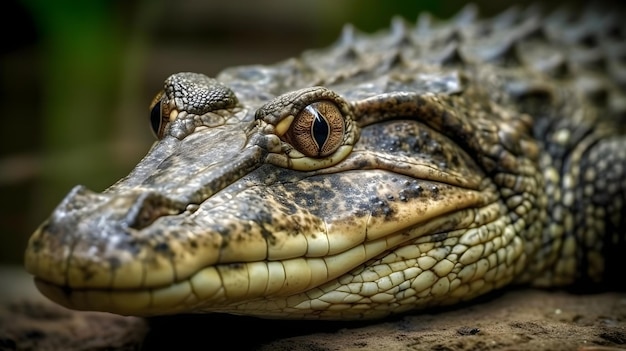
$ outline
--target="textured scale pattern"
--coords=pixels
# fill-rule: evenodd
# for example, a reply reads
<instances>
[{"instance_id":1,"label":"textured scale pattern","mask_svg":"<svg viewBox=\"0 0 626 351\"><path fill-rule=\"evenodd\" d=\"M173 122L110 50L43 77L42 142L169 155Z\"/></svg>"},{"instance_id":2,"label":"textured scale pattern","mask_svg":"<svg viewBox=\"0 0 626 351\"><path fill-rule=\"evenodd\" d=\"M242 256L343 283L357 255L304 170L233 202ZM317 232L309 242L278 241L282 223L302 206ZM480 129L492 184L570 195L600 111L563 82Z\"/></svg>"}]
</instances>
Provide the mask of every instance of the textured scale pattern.
<instances>
[{"instance_id":1,"label":"textured scale pattern","mask_svg":"<svg viewBox=\"0 0 626 351\"><path fill-rule=\"evenodd\" d=\"M509 284L548 286L615 282L620 273L620 254L626 247L624 204L626 197L626 44L626 28L619 12L590 7L578 13L561 9L545 15L538 7L512 8L493 18L481 19L470 5L449 21L438 21L423 13L414 26L395 18L388 30L366 35L347 25L336 44L270 65L227 68L214 79L192 72L169 76L151 109L158 141L130 174L99 195L78 185L31 237L25 261L43 294L68 307L135 315L199 312L222 312L274 318L335 319L379 318L394 313L468 300ZM322 101L334 107L313 112L319 130L343 131L343 137L334 135L331 150L300 150L292 133L307 133L307 127L291 128L301 111ZM315 135L313 146L324 143L326 135Z\"/></svg>"}]
</instances>

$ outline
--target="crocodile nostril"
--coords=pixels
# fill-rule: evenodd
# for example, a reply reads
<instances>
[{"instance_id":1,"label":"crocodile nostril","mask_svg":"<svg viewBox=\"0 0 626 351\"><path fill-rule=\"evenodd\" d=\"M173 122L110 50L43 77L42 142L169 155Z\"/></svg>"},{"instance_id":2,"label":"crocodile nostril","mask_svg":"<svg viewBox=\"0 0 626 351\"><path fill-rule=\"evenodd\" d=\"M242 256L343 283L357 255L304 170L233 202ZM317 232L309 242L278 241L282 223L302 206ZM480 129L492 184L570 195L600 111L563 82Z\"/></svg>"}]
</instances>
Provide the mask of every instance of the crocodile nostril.
<instances>
[{"instance_id":1,"label":"crocodile nostril","mask_svg":"<svg viewBox=\"0 0 626 351\"><path fill-rule=\"evenodd\" d=\"M156 193L143 193L137 197L136 201L131 206L126 217L126 222L130 228L139 229L145 228L155 221L159 217L179 214L185 211L186 205L177 202Z\"/></svg>"}]
</instances>

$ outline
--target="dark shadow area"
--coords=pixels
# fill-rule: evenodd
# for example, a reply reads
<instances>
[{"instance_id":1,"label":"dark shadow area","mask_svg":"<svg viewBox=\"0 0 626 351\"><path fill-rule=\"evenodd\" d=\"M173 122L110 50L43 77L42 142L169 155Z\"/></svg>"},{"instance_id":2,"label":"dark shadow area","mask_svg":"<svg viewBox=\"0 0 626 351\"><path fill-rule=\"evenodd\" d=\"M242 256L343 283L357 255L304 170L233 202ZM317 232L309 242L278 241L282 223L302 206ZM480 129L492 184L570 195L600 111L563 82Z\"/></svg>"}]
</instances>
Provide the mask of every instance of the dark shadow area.
<instances>
[{"instance_id":1,"label":"dark shadow area","mask_svg":"<svg viewBox=\"0 0 626 351\"><path fill-rule=\"evenodd\" d=\"M324 334L347 333L357 333L361 330L384 325L398 331L411 331L416 328L411 319L419 318L443 316L447 313L453 313L478 304L486 304L496 301L512 289L503 289L480 297L470 302L464 302L451 306L447 306L411 311L402 314L389 316L383 319L370 320L340 321L292 320L267 319L218 313L212 314L193 314L153 317L147 319L149 330L142 347L143 351L159 350L163 347L190 350L206 350L208 346L216 345L220 342L227 342L229 348L240 350L256 350L265 345L280 340L317 334ZM235 335L234 339L228 335Z\"/></svg>"}]
</instances>

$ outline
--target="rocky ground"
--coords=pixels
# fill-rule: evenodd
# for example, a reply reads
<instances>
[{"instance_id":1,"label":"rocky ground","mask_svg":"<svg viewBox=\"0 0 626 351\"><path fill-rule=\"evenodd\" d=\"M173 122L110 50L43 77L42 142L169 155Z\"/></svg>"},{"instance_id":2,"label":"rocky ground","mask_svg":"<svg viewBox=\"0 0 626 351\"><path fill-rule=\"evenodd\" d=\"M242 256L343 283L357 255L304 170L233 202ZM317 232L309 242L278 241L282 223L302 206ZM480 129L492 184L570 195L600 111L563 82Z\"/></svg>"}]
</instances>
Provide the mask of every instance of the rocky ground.
<instances>
[{"instance_id":1,"label":"rocky ground","mask_svg":"<svg viewBox=\"0 0 626 351\"><path fill-rule=\"evenodd\" d=\"M559 291L544 291L528 289L505 291L466 305L444 310L420 312L375 322L341 323L263 320L225 315L202 315L163 317L148 320L91 312L75 312L57 306L47 301L37 293L29 277L18 268L0 267L0 350L152 350L173 348L181 350L204 350L228 348L239 350L511 350L570 350L593 351L626 350L626 292L607 292L591 294L575 294Z\"/></svg>"}]
</instances>

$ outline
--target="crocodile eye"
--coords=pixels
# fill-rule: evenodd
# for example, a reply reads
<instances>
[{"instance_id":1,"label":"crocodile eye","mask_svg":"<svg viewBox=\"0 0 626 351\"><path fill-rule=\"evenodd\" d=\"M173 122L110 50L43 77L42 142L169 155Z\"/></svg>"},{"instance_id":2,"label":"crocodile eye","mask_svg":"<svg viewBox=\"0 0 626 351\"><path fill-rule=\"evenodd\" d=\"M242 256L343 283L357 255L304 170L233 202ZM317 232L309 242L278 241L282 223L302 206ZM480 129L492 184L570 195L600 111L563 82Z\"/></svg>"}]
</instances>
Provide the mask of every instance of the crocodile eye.
<instances>
[{"instance_id":1,"label":"crocodile eye","mask_svg":"<svg viewBox=\"0 0 626 351\"><path fill-rule=\"evenodd\" d=\"M336 151L342 143L345 129L344 119L339 109L335 103L328 101L319 101L308 105L297 114L284 136L287 141L295 148L303 154L310 157L324 157L329 155Z\"/></svg>"},{"instance_id":2,"label":"crocodile eye","mask_svg":"<svg viewBox=\"0 0 626 351\"><path fill-rule=\"evenodd\" d=\"M162 100L163 92L157 94L153 100L150 105L150 122L153 133L158 140L162 137L163 130L165 123L163 115L162 104Z\"/></svg>"}]
</instances>

